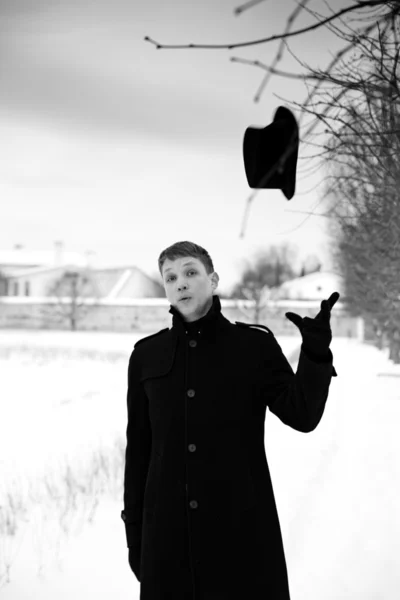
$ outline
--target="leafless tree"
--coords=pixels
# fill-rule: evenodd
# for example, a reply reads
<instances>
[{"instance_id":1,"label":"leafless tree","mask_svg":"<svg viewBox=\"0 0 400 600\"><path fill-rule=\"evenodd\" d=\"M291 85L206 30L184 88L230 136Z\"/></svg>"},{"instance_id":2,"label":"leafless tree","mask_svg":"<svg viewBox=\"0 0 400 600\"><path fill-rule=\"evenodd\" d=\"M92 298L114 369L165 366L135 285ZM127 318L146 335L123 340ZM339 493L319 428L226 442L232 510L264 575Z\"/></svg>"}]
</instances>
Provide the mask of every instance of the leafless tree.
<instances>
[{"instance_id":1,"label":"leafless tree","mask_svg":"<svg viewBox=\"0 0 400 600\"><path fill-rule=\"evenodd\" d=\"M313 254L309 254L303 262L300 270L299 277L303 277L310 274L320 271L322 267L322 264L317 255Z\"/></svg>"},{"instance_id":2,"label":"leafless tree","mask_svg":"<svg viewBox=\"0 0 400 600\"><path fill-rule=\"evenodd\" d=\"M51 310L59 318L64 322L67 322L72 331L77 330L79 322L93 307L100 295L95 279L90 269L73 268L65 271L62 276L49 286L48 295L57 299L56 303Z\"/></svg>"},{"instance_id":3,"label":"leafless tree","mask_svg":"<svg viewBox=\"0 0 400 600\"><path fill-rule=\"evenodd\" d=\"M0 296L3 296L7 295L8 287L8 280L5 274L0 270Z\"/></svg>"},{"instance_id":4,"label":"leafless tree","mask_svg":"<svg viewBox=\"0 0 400 600\"><path fill-rule=\"evenodd\" d=\"M354 89L351 101L346 101L342 106L328 143L324 149L331 165L326 189L331 201L329 226L332 236L332 253L338 268L345 276L350 311L368 318L380 335L385 334L390 348L390 357L396 362L400 362L400 140L400 98L397 82L399 71L399 48L390 37L382 36L363 50L363 58L368 60L368 74L363 74L360 67L356 75L361 85Z\"/></svg>"},{"instance_id":5,"label":"leafless tree","mask_svg":"<svg viewBox=\"0 0 400 600\"><path fill-rule=\"evenodd\" d=\"M266 251L259 252L251 261L247 261L239 282L231 291L230 298L236 300L236 305L243 314L254 323L260 323L268 311L269 317L275 316L277 312L272 310L271 302L278 297L281 284L299 275L292 268L295 249L286 243L281 246L272 246ZM249 300L254 304L250 309L246 307L244 300Z\"/></svg>"}]
</instances>

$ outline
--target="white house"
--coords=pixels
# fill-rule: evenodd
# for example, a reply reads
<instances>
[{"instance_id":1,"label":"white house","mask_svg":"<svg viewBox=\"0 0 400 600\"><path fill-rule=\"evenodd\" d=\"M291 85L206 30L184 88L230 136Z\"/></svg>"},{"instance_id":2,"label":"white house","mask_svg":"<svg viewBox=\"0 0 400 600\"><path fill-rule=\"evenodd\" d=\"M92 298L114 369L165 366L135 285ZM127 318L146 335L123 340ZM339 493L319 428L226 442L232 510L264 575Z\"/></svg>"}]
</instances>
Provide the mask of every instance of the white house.
<instances>
[{"instance_id":1,"label":"white house","mask_svg":"<svg viewBox=\"0 0 400 600\"><path fill-rule=\"evenodd\" d=\"M65 252L63 242L55 242L53 252L43 251L28 251L18 245L12 250L0 251L0 296L27 297L39 298L49 296L52 285L68 271L77 271L89 273L97 297L113 299L159 297L160 293L160 284L137 267L132 265L112 267L94 267L92 263L92 253L88 252L84 255L76 252Z\"/></svg>"},{"instance_id":2,"label":"white house","mask_svg":"<svg viewBox=\"0 0 400 600\"><path fill-rule=\"evenodd\" d=\"M329 271L317 271L317 272L293 279L282 284L278 293L279 299L287 299L318 300L327 299L335 291L339 292L342 299L345 295L344 278L337 273Z\"/></svg>"}]
</instances>

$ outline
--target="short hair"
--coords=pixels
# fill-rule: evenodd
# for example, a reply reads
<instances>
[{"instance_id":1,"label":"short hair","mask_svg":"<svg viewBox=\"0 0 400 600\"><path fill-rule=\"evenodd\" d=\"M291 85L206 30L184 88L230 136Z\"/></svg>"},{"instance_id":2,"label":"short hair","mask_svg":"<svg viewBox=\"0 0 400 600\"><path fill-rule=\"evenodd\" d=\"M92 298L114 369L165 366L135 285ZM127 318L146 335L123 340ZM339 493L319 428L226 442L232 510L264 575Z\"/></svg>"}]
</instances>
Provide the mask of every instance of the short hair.
<instances>
[{"instance_id":1,"label":"short hair","mask_svg":"<svg viewBox=\"0 0 400 600\"><path fill-rule=\"evenodd\" d=\"M181 242L177 242L162 251L158 259L158 265L160 274L162 277L162 271L163 265L166 259L173 261L182 257L191 257L199 259L204 266L207 274L210 274L214 272L214 267L213 262L208 252L201 246L189 241L183 241Z\"/></svg>"}]
</instances>

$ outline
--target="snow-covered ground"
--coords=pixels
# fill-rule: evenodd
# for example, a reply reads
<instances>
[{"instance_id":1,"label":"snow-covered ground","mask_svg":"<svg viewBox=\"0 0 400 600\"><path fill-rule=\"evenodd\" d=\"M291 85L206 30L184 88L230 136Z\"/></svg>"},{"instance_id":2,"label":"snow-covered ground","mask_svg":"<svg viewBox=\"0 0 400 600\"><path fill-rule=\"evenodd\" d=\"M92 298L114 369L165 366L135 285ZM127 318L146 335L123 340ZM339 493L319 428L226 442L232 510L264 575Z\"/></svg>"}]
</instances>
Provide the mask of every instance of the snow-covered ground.
<instances>
[{"instance_id":1,"label":"snow-covered ground","mask_svg":"<svg viewBox=\"0 0 400 600\"><path fill-rule=\"evenodd\" d=\"M120 517L123 490L121 454L125 444L127 362L135 341L144 335L90 332L0 331L0 597L4 600L75 600L91 598L139 599L139 585L130 569L123 522ZM391 364L386 353L353 340L336 338L331 345L338 377L333 377L324 417L315 431L305 435L282 424L273 414L267 412L265 445L272 476L285 546L292 600L398 600L400 596L400 437L397 430L400 419L400 366ZM300 336L277 339L296 370ZM14 531L14 535L5 535L4 528ZM14 515L6 523L4 515Z\"/></svg>"}]
</instances>

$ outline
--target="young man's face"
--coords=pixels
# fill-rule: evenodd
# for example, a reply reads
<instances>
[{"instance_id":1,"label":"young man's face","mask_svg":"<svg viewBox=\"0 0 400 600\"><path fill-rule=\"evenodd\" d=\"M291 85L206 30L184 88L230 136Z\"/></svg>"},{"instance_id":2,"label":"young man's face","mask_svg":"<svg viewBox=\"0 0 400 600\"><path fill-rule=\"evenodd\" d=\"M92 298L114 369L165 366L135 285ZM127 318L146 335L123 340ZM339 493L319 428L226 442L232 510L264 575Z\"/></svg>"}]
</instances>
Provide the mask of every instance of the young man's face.
<instances>
[{"instance_id":1,"label":"young man's face","mask_svg":"<svg viewBox=\"0 0 400 600\"><path fill-rule=\"evenodd\" d=\"M217 287L219 278L217 273L207 274L204 266L200 260L196 258L188 256L188 257L179 258L174 261L166 259L162 268L164 286L168 300L181 314L185 321L189 322L197 320L206 314L212 305L212 298L213 292ZM190 296L189 300L180 300L185 296Z\"/></svg>"}]
</instances>

